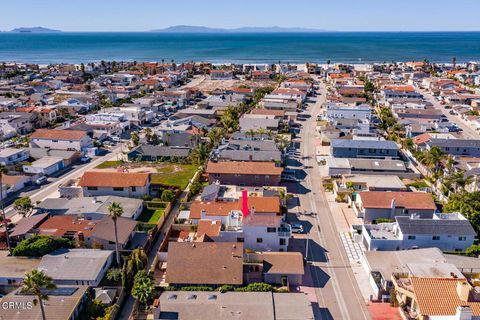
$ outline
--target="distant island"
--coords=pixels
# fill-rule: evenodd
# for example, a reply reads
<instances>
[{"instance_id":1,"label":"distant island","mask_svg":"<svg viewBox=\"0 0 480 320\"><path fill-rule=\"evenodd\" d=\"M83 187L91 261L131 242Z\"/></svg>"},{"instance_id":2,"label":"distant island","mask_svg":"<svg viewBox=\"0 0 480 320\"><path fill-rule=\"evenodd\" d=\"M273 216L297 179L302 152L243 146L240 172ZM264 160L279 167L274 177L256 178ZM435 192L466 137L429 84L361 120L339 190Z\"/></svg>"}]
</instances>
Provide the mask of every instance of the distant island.
<instances>
[{"instance_id":1,"label":"distant island","mask_svg":"<svg viewBox=\"0 0 480 320\"><path fill-rule=\"evenodd\" d=\"M244 27L231 29L217 28L211 28L203 26L199 26L177 25L178 26L173 26L162 29L151 30L151 32L166 33L273 33L306 32L328 32L328 30L305 28L289 28L276 26L270 27Z\"/></svg>"},{"instance_id":2,"label":"distant island","mask_svg":"<svg viewBox=\"0 0 480 320\"><path fill-rule=\"evenodd\" d=\"M54 33L63 32L60 30L58 30L41 27L20 27L12 30L9 32L16 33Z\"/></svg>"}]
</instances>

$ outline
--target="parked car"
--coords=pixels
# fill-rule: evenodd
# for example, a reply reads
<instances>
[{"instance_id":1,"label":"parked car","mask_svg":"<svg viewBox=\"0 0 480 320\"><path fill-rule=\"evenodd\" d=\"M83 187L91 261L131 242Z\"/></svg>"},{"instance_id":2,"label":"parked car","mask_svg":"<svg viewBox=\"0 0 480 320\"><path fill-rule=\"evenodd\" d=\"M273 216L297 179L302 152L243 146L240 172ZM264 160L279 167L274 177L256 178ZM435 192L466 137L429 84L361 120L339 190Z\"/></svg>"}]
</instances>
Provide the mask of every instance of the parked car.
<instances>
[{"instance_id":1,"label":"parked car","mask_svg":"<svg viewBox=\"0 0 480 320\"><path fill-rule=\"evenodd\" d=\"M37 178L35 182L37 185L41 185L47 182L48 181L46 176L43 176L39 177L38 180Z\"/></svg>"},{"instance_id":2,"label":"parked car","mask_svg":"<svg viewBox=\"0 0 480 320\"><path fill-rule=\"evenodd\" d=\"M83 163L86 163L90 161L92 159L88 156L85 156L81 157L80 161Z\"/></svg>"},{"instance_id":3,"label":"parked car","mask_svg":"<svg viewBox=\"0 0 480 320\"><path fill-rule=\"evenodd\" d=\"M304 229L302 224L298 223L294 223L290 225L292 232L293 233L295 233L300 234L304 232Z\"/></svg>"}]
</instances>

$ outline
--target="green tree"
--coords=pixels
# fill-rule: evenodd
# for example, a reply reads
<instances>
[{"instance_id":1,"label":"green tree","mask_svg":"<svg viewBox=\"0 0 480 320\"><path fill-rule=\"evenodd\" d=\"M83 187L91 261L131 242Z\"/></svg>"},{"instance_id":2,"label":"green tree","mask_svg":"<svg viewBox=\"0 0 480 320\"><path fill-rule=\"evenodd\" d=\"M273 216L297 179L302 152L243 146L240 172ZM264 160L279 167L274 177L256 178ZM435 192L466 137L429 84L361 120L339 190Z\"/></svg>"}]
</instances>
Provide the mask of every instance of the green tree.
<instances>
[{"instance_id":1,"label":"green tree","mask_svg":"<svg viewBox=\"0 0 480 320\"><path fill-rule=\"evenodd\" d=\"M204 143L200 143L195 149L193 149L189 156L191 162L196 165L202 165L206 161L208 157L209 151L207 147Z\"/></svg>"},{"instance_id":2,"label":"green tree","mask_svg":"<svg viewBox=\"0 0 480 320\"><path fill-rule=\"evenodd\" d=\"M449 196L447 204L443 208L443 212L459 212L465 216L470 222L477 233L477 235L480 235L480 191L473 192L463 192L452 194Z\"/></svg>"},{"instance_id":3,"label":"green tree","mask_svg":"<svg viewBox=\"0 0 480 320\"><path fill-rule=\"evenodd\" d=\"M16 199L14 202L13 208L20 214L24 217L28 215L32 211L34 207L30 198L30 197L27 196Z\"/></svg>"},{"instance_id":4,"label":"green tree","mask_svg":"<svg viewBox=\"0 0 480 320\"><path fill-rule=\"evenodd\" d=\"M45 290L52 290L56 288L56 286L53 282L52 278L49 277L42 272L37 269L33 269L33 270L25 275L25 279L23 281L23 285L20 292L37 296L33 301L35 305L40 305L41 312L43 320L46 320L46 316L44 308L43 301L47 301L49 299L48 294L45 293Z\"/></svg>"},{"instance_id":5,"label":"green tree","mask_svg":"<svg viewBox=\"0 0 480 320\"><path fill-rule=\"evenodd\" d=\"M106 277L109 281L118 282L120 279L121 281L122 273L122 269L120 268L112 268L108 270Z\"/></svg>"},{"instance_id":6,"label":"green tree","mask_svg":"<svg viewBox=\"0 0 480 320\"><path fill-rule=\"evenodd\" d=\"M478 245L473 244L475 245L472 245L468 248L466 250L466 254L470 256L479 256L480 254L480 245L476 244Z\"/></svg>"},{"instance_id":7,"label":"green tree","mask_svg":"<svg viewBox=\"0 0 480 320\"><path fill-rule=\"evenodd\" d=\"M134 282L131 293L134 298L142 304L146 304L147 301L154 289L154 282L152 276L148 274L145 270L141 270L135 275Z\"/></svg>"},{"instance_id":8,"label":"green tree","mask_svg":"<svg viewBox=\"0 0 480 320\"><path fill-rule=\"evenodd\" d=\"M3 189L3 175L9 172L5 165L1 164L0 165L0 207L2 214L2 221L4 225L5 230L5 234L7 246L9 253L12 254L12 250L9 236L8 227L8 223L5 212L4 208Z\"/></svg>"},{"instance_id":9,"label":"green tree","mask_svg":"<svg viewBox=\"0 0 480 320\"><path fill-rule=\"evenodd\" d=\"M63 248L70 248L73 246L72 242L68 239L55 237L44 235L36 235L32 237L24 240L19 243L13 250L12 255L17 256L40 257L58 249Z\"/></svg>"},{"instance_id":10,"label":"green tree","mask_svg":"<svg viewBox=\"0 0 480 320\"><path fill-rule=\"evenodd\" d=\"M164 189L161 195L161 201L168 202L172 202L175 198L175 194L172 190L168 189Z\"/></svg>"},{"instance_id":11,"label":"green tree","mask_svg":"<svg viewBox=\"0 0 480 320\"><path fill-rule=\"evenodd\" d=\"M119 217L121 217L124 212L123 208L120 204L116 202L112 202L107 208L109 215L110 216L112 220L114 225L115 239L115 244L116 258L117 266L120 266L120 257L118 239L118 234L117 221Z\"/></svg>"},{"instance_id":12,"label":"green tree","mask_svg":"<svg viewBox=\"0 0 480 320\"><path fill-rule=\"evenodd\" d=\"M132 132L131 135L131 140L134 146L137 146L140 140L139 136L137 132Z\"/></svg>"}]
</instances>

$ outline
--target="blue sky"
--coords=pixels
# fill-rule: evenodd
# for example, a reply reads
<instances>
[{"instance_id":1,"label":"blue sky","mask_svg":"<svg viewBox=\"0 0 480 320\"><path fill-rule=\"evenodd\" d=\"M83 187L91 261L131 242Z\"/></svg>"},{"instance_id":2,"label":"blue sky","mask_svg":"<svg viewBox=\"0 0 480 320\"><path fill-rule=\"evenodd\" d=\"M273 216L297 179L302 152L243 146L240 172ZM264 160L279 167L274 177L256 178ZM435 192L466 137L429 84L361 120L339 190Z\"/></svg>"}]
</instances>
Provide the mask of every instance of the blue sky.
<instances>
[{"instance_id":1,"label":"blue sky","mask_svg":"<svg viewBox=\"0 0 480 320\"><path fill-rule=\"evenodd\" d=\"M21 26L42 26L69 31L141 31L181 24L231 28L243 26L263 26L304 27L343 31L440 31L471 30L480 31L480 20L478 16L480 9L480 0L292 0L240 0L234 1L222 0L42 0L5 0L1 2L0 23L0 30L8 30Z\"/></svg>"}]
</instances>

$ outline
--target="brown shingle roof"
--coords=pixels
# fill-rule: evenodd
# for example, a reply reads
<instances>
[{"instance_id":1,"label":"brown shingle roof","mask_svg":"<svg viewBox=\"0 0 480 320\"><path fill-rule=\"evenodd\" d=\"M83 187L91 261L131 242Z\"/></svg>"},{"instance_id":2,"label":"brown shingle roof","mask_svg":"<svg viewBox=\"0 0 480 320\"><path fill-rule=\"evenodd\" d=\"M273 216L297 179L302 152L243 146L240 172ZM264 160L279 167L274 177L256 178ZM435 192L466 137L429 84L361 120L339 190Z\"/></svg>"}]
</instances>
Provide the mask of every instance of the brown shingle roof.
<instances>
[{"instance_id":1,"label":"brown shingle roof","mask_svg":"<svg viewBox=\"0 0 480 320\"><path fill-rule=\"evenodd\" d=\"M60 140L79 140L83 138L86 134L86 132L78 130L64 130L42 129L37 129L31 136L32 139L37 139Z\"/></svg>"},{"instance_id":2,"label":"brown shingle roof","mask_svg":"<svg viewBox=\"0 0 480 320\"><path fill-rule=\"evenodd\" d=\"M95 226L98 222L98 220L94 220L78 219L78 215L65 215L63 216L53 216L49 218L38 227L40 235L41 234L63 237L67 232L81 232L86 236L90 234Z\"/></svg>"},{"instance_id":3,"label":"brown shingle roof","mask_svg":"<svg viewBox=\"0 0 480 320\"><path fill-rule=\"evenodd\" d=\"M88 171L84 173L79 182L78 185L84 187L142 187L146 186L149 177L149 173L135 173L115 172L93 171Z\"/></svg>"},{"instance_id":4,"label":"brown shingle roof","mask_svg":"<svg viewBox=\"0 0 480 320\"><path fill-rule=\"evenodd\" d=\"M106 217L99 221L98 222L89 236L93 238L102 239L113 242L115 241L115 237L113 220L108 215ZM117 222L118 240L119 244L125 245L129 241L130 235L134 232L136 225L136 221L122 217L117 218Z\"/></svg>"},{"instance_id":5,"label":"brown shingle roof","mask_svg":"<svg viewBox=\"0 0 480 320\"><path fill-rule=\"evenodd\" d=\"M480 316L480 302L470 302L461 300L457 292L457 285L460 281L464 281L466 280L450 279L424 278L411 277L414 292L421 315L428 316L450 316L456 314L456 308L459 306L470 306L474 316Z\"/></svg>"},{"instance_id":6,"label":"brown shingle roof","mask_svg":"<svg viewBox=\"0 0 480 320\"><path fill-rule=\"evenodd\" d=\"M194 201L191 206L190 211L190 219L200 219L202 210L206 211L207 215L218 216L225 216L229 214L232 210L236 210L240 211L242 207L242 202L238 200L236 201L220 201L210 202ZM248 204L250 208L254 208L256 213L277 213L277 214L281 212L280 201L278 197L248 197Z\"/></svg>"},{"instance_id":7,"label":"brown shingle roof","mask_svg":"<svg viewBox=\"0 0 480 320\"><path fill-rule=\"evenodd\" d=\"M210 161L207 166L206 173L209 174L215 173L222 174L231 174L254 175L281 175L283 169L280 167L276 167L274 162L238 162L234 161L222 162L212 162Z\"/></svg>"},{"instance_id":8,"label":"brown shingle roof","mask_svg":"<svg viewBox=\"0 0 480 320\"><path fill-rule=\"evenodd\" d=\"M260 255L263 260L264 268L264 273L275 274L299 274L303 275L304 273L303 255L298 252L267 252L260 254Z\"/></svg>"},{"instance_id":9,"label":"brown shingle roof","mask_svg":"<svg viewBox=\"0 0 480 320\"><path fill-rule=\"evenodd\" d=\"M409 209L422 209L426 210L430 209L433 210L437 208L430 194L423 192L396 192L374 191L367 191L359 193L364 208L391 208L392 200L395 200L397 208L398 207Z\"/></svg>"},{"instance_id":10,"label":"brown shingle roof","mask_svg":"<svg viewBox=\"0 0 480 320\"><path fill-rule=\"evenodd\" d=\"M197 284L220 285L225 284L240 285L243 281L243 243L219 242L197 242L193 243L187 242L170 242L168 248L167 265L166 282L172 284Z\"/></svg>"}]
</instances>

